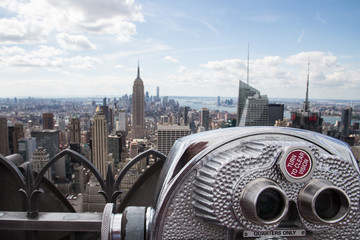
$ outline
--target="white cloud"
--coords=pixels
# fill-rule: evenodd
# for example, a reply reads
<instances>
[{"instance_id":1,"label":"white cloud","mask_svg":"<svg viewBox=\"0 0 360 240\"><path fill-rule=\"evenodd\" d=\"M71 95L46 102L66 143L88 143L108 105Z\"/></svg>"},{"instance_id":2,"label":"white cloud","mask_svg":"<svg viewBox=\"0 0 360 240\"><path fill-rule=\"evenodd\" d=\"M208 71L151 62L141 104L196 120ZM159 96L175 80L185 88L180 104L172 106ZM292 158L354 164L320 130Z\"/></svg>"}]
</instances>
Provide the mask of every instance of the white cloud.
<instances>
[{"instance_id":1,"label":"white cloud","mask_svg":"<svg viewBox=\"0 0 360 240\"><path fill-rule=\"evenodd\" d=\"M49 32L46 26L44 26L40 21L21 20L14 18L8 19L0 19L0 43L7 44L25 43L26 44L41 43L45 43L47 39Z\"/></svg>"},{"instance_id":2,"label":"white cloud","mask_svg":"<svg viewBox=\"0 0 360 240\"><path fill-rule=\"evenodd\" d=\"M30 55L34 57L47 58L55 57L61 55L65 53L61 50L57 49L53 47L42 45L38 47L39 48L31 51L30 50Z\"/></svg>"},{"instance_id":3,"label":"white cloud","mask_svg":"<svg viewBox=\"0 0 360 240\"><path fill-rule=\"evenodd\" d=\"M96 49L96 46L89 41L87 37L80 35L70 35L66 33L59 33L61 34L57 34L57 40L61 47L65 48L63 49L76 50L95 49Z\"/></svg>"},{"instance_id":4,"label":"white cloud","mask_svg":"<svg viewBox=\"0 0 360 240\"><path fill-rule=\"evenodd\" d=\"M141 12L141 5L135 4L134 0L106 0L102 1L92 0L80 0L76 1L68 0L57 1L53 0L31 0L27 1L15 0L4 0L0 2L0 7L8 11L12 16L9 18L0 18L0 43L8 44L9 43L42 43L47 41L47 37L52 31L65 32L73 34L86 33L115 35L119 41L128 41L132 36L136 34L136 25L132 22L141 21L145 21Z\"/></svg>"},{"instance_id":5,"label":"white cloud","mask_svg":"<svg viewBox=\"0 0 360 240\"><path fill-rule=\"evenodd\" d=\"M167 56L162 59L175 63L178 63L178 60L171 56Z\"/></svg>"},{"instance_id":6,"label":"white cloud","mask_svg":"<svg viewBox=\"0 0 360 240\"><path fill-rule=\"evenodd\" d=\"M13 47L2 47L0 50L0 56L10 56L18 54L19 55L25 54L26 52L25 50L19 47L15 46Z\"/></svg>"},{"instance_id":7,"label":"white cloud","mask_svg":"<svg viewBox=\"0 0 360 240\"><path fill-rule=\"evenodd\" d=\"M305 33L303 29L300 35L297 40L297 43L300 43L302 40L304 36L304 32Z\"/></svg>"},{"instance_id":8,"label":"white cloud","mask_svg":"<svg viewBox=\"0 0 360 240\"><path fill-rule=\"evenodd\" d=\"M125 67L124 66L119 64L120 65L116 65L115 68L118 69L124 69Z\"/></svg>"},{"instance_id":9,"label":"white cloud","mask_svg":"<svg viewBox=\"0 0 360 240\"><path fill-rule=\"evenodd\" d=\"M67 60L69 63L70 61L70 67L74 69L85 70L94 69L96 64L97 65L101 63L102 62L98 59L93 57L85 56L87 57L77 56Z\"/></svg>"},{"instance_id":10,"label":"white cloud","mask_svg":"<svg viewBox=\"0 0 360 240\"><path fill-rule=\"evenodd\" d=\"M273 97L303 97L305 93L309 56L311 57L310 72L310 98L347 98L347 93L343 96L339 95L339 88L344 92L353 92L359 90L360 74L360 70L352 68L339 62L337 57L331 53L323 52L302 52L288 57L272 56L250 60L250 84L261 91L261 93ZM206 89L206 91L200 91L195 94L203 96L218 95L237 96L238 86L238 80L246 81L247 72L246 69L247 60L235 59L228 59L220 61L211 61L200 65L201 69L193 70L182 67L178 69L177 74L173 74L166 77L166 81L170 87L176 83L177 89L172 94L177 95L176 92L185 92L191 95L195 95L188 89ZM326 92L327 95L321 95Z\"/></svg>"},{"instance_id":11,"label":"white cloud","mask_svg":"<svg viewBox=\"0 0 360 240\"><path fill-rule=\"evenodd\" d=\"M136 57L143 55L148 54L165 51L170 49L170 47L169 46L152 41L136 41L136 40L131 42L134 44L134 42L137 47L130 50L125 49L122 51L115 51L112 53L104 55L103 58L107 60L108 61L115 60L119 58L127 57L132 56L138 56Z\"/></svg>"},{"instance_id":12,"label":"white cloud","mask_svg":"<svg viewBox=\"0 0 360 240\"><path fill-rule=\"evenodd\" d=\"M321 23L325 24L327 22L321 17L319 12L316 12L316 20L320 22Z\"/></svg>"},{"instance_id":13,"label":"white cloud","mask_svg":"<svg viewBox=\"0 0 360 240\"><path fill-rule=\"evenodd\" d=\"M75 1L71 0L64 0L60 2L56 0L47 0L47 2L55 8L61 9L63 10L68 9L72 9L75 11L68 15L89 22L95 19L106 19L117 18L120 20L143 21L143 16L140 12L142 7L136 4L134 0L103 0L100 2L97 0L79 0ZM80 17L76 17L77 13L81 13Z\"/></svg>"},{"instance_id":14,"label":"white cloud","mask_svg":"<svg viewBox=\"0 0 360 240\"><path fill-rule=\"evenodd\" d=\"M0 51L0 58L1 62L0 67L7 70L16 68L17 70L21 70L26 71L30 68L36 68L53 69L58 69L63 66L63 62L60 57L63 53L61 50L56 49L52 47L44 46L40 46L36 49L31 51L27 51L24 49L17 47L2 47Z\"/></svg>"},{"instance_id":15,"label":"white cloud","mask_svg":"<svg viewBox=\"0 0 360 240\"><path fill-rule=\"evenodd\" d=\"M204 25L216 34L219 34L219 31L215 28L209 23L205 21L201 21Z\"/></svg>"},{"instance_id":16,"label":"white cloud","mask_svg":"<svg viewBox=\"0 0 360 240\"><path fill-rule=\"evenodd\" d=\"M101 64L101 60L97 58L86 56L66 57L63 51L53 47L45 46L40 46L34 50L28 51L19 47L2 47L0 50L0 70L5 71L17 72L20 71L31 71L35 69L44 69L50 71L55 71L62 72L68 68L83 70L93 69L96 65Z\"/></svg>"},{"instance_id":17,"label":"white cloud","mask_svg":"<svg viewBox=\"0 0 360 240\"><path fill-rule=\"evenodd\" d=\"M188 69L184 66L179 66L176 72L180 74L185 73L187 70Z\"/></svg>"}]
</instances>

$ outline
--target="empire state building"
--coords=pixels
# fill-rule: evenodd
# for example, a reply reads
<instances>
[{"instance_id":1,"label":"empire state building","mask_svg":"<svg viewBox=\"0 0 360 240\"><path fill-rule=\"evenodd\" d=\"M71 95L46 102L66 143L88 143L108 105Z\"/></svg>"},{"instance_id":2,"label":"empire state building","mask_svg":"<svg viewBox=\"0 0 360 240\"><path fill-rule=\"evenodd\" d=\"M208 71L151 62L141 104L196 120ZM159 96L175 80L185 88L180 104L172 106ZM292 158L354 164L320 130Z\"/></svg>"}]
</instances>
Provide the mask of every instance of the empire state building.
<instances>
[{"instance_id":1,"label":"empire state building","mask_svg":"<svg viewBox=\"0 0 360 240\"><path fill-rule=\"evenodd\" d=\"M133 87L132 104L132 124L131 135L133 139L143 139L145 134L145 108L144 87L142 79L140 77L140 69L138 65L138 67L137 78L135 79Z\"/></svg>"}]
</instances>

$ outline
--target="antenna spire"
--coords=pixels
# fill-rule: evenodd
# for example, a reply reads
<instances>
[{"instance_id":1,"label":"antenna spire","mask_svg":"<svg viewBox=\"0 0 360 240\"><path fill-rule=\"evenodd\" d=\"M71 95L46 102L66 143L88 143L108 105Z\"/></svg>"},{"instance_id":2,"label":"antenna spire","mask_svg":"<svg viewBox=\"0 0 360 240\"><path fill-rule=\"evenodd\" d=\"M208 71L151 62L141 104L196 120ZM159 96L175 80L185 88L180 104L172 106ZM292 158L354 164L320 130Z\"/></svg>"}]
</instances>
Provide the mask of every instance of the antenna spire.
<instances>
[{"instance_id":1,"label":"antenna spire","mask_svg":"<svg viewBox=\"0 0 360 240\"><path fill-rule=\"evenodd\" d=\"M140 78L140 73L139 62L139 58L138 60L138 67L137 74L137 78Z\"/></svg>"},{"instance_id":2,"label":"antenna spire","mask_svg":"<svg viewBox=\"0 0 360 240\"><path fill-rule=\"evenodd\" d=\"M249 86L249 41L248 43L248 51L247 66L247 83Z\"/></svg>"},{"instance_id":3,"label":"antenna spire","mask_svg":"<svg viewBox=\"0 0 360 240\"><path fill-rule=\"evenodd\" d=\"M308 68L307 81L306 96L306 98L304 104L304 112L308 112L309 110L309 103L308 99L309 83L309 75L310 61L310 57L308 63Z\"/></svg>"}]
</instances>

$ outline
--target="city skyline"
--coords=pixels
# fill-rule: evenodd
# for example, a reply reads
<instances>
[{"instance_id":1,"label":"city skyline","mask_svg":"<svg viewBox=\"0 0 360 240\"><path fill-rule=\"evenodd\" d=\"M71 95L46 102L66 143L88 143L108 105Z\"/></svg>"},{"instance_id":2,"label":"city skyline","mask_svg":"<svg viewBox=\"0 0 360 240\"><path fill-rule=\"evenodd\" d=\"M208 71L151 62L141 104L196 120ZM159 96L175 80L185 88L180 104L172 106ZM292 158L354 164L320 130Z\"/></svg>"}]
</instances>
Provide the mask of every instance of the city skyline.
<instances>
[{"instance_id":1,"label":"city skyline","mask_svg":"<svg viewBox=\"0 0 360 240\"><path fill-rule=\"evenodd\" d=\"M280 1L217 2L199 1L194 2L186 1L177 2L157 1L113 1L73 2L69 0L58 3L48 0L23 2L18 0L0 2L0 66L2 97L65 97L120 96L131 93L132 82L136 72L137 63L139 59L145 90L155 97L156 87L160 86L160 96L237 96L239 80L246 81L248 43L250 47L250 84L270 98L305 98L307 65L310 58L310 99L340 99L357 100L360 87L360 44L358 40L360 36L357 25L360 19L360 4L356 1L305 1L298 2Z\"/></svg>"}]
</instances>

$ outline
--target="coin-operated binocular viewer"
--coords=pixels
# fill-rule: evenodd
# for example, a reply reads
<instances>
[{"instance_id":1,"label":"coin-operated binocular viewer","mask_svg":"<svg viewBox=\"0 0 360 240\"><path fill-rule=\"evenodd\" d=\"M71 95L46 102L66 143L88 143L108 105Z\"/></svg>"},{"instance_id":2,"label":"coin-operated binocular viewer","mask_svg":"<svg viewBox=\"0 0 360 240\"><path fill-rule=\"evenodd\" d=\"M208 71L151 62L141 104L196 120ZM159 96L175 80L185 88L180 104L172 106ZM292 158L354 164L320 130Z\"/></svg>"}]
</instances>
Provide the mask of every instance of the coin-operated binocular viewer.
<instances>
[{"instance_id":1,"label":"coin-operated binocular viewer","mask_svg":"<svg viewBox=\"0 0 360 240\"><path fill-rule=\"evenodd\" d=\"M335 139L316 133L297 129L268 127L250 127L248 128L231 128L206 132L189 136L178 140L173 146L160 175L153 205L149 207L127 207L122 214L110 214L106 224L107 234L103 239L315 239L360 239L360 213L359 209L360 187L360 172L356 161L348 145Z\"/></svg>"}]
</instances>

